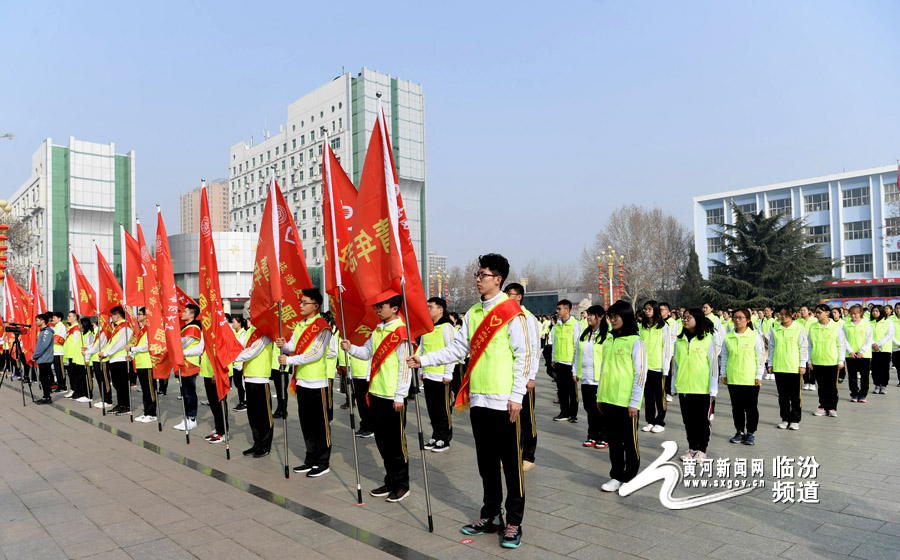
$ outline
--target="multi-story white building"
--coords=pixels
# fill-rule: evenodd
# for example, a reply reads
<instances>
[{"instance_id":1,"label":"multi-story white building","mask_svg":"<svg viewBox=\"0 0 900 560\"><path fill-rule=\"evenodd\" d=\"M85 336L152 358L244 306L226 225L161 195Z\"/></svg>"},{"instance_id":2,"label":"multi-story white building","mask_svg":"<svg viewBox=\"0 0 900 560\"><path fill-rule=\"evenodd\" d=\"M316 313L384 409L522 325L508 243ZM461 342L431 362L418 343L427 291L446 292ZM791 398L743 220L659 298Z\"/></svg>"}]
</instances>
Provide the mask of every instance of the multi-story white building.
<instances>
[{"instance_id":1,"label":"multi-story white building","mask_svg":"<svg viewBox=\"0 0 900 560\"><path fill-rule=\"evenodd\" d=\"M259 234L234 232L221 232L213 231L212 236L215 248L219 275L220 292L225 312L229 313L233 312L237 313L245 307L252 283L252 273L254 265L255 247ZM170 235L169 240L175 283L192 297L198 299L200 291L198 265L200 259L199 248L200 233L183 233L176 235Z\"/></svg>"},{"instance_id":2,"label":"multi-story white building","mask_svg":"<svg viewBox=\"0 0 900 560\"><path fill-rule=\"evenodd\" d=\"M885 297L900 296L900 191L897 184L898 170L895 165L863 170L695 197L694 202L695 247L703 276L708 279L713 260L724 261L721 225L734 223L734 215L730 205L732 201L746 212L765 211L767 216L784 213L792 218L803 218L812 242L821 246L823 254L842 262L831 274L836 278L827 285L845 297Z\"/></svg>"},{"instance_id":3,"label":"multi-story white building","mask_svg":"<svg viewBox=\"0 0 900 560\"><path fill-rule=\"evenodd\" d=\"M376 122L377 93L381 93L381 100L388 125L403 199L422 276L427 279L426 188L424 95L421 85L364 68L356 75L344 74L288 105L287 123L276 134L266 135L262 142L239 142L231 147L229 156L231 209L231 230L238 232L257 232L265 205L269 178L273 172L294 214L313 281L321 286L321 267L324 263L321 166L323 140L326 136L342 167L358 187L369 138Z\"/></svg>"},{"instance_id":4,"label":"multi-story white building","mask_svg":"<svg viewBox=\"0 0 900 560\"><path fill-rule=\"evenodd\" d=\"M33 241L29 255L10 255L10 260L25 259L28 266L35 264L40 288L50 309L64 313L71 309L70 249L93 286L97 287L97 261L94 246L95 242L117 275L121 275L122 250L119 224L123 224L128 231L133 233L135 225L135 153L116 154L114 143L104 144L82 141L70 137L67 146L54 145L48 137L32 156L30 178L8 199L12 207L11 220L22 220ZM16 278L18 282L27 288L28 278Z\"/></svg>"}]
</instances>

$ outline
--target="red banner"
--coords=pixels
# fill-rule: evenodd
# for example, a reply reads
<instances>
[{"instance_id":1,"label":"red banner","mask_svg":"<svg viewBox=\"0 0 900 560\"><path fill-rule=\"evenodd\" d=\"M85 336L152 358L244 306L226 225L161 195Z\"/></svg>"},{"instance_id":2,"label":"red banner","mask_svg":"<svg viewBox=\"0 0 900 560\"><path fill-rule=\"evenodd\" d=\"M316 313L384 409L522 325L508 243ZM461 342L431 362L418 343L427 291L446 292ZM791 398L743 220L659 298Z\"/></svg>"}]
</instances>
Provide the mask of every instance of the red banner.
<instances>
[{"instance_id":1,"label":"red banner","mask_svg":"<svg viewBox=\"0 0 900 560\"><path fill-rule=\"evenodd\" d=\"M98 245L95 246L97 256L98 276L98 292L97 303L100 327L107 335L107 340L112 340L112 326L109 321L109 314L112 309L117 306L123 306L123 291L112 270L107 261L100 251Z\"/></svg>"},{"instance_id":2,"label":"red banner","mask_svg":"<svg viewBox=\"0 0 900 560\"><path fill-rule=\"evenodd\" d=\"M200 318L203 329L205 352L212 366L219 400L223 399L230 389L229 366L243 349L233 330L226 320L221 297L217 260L212 234L206 185L204 181L201 192L200 213L200 239L199 276L200 292L199 296Z\"/></svg>"},{"instance_id":3,"label":"red banner","mask_svg":"<svg viewBox=\"0 0 900 560\"><path fill-rule=\"evenodd\" d=\"M357 199L357 191L344 171L330 147L326 137L324 141L324 149L322 169L323 183L323 204L325 253L325 291L330 297L332 311L339 330L345 339L358 346L363 346L379 321L372 306L366 304L353 281L347 258L350 240L353 212ZM345 319L347 325L342 324Z\"/></svg>"},{"instance_id":4,"label":"red banner","mask_svg":"<svg viewBox=\"0 0 900 560\"><path fill-rule=\"evenodd\" d=\"M179 312L179 318L181 313L188 304L191 304L199 306L198 302L186 293L181 287L176 284L175 287L175 291L178 302Z\"/></svg>"},{"instance_id":5,"label":"red banner","mask_svg":"<svg viewBox=\"0 0 900 560\"><path fill-rule=\"evenodd\" d=\"M43 313L47 311L46 305L37 283L35 266L33 265L31 271L31 275L29 287L28 302L30 309L28 313L29 319L28 324L32 323L36 315ZM36 345L38 330L34 327L28 329L24 334L23 349L29 362L33 365L33 352Z\"/></svg>"},{"instance_id":6,"label":"red banner","mask_svg":"<svg viewBox=\"0 0 900 560\"><path fill-rule=\"evenodd\" d=\"M157 269L155 260L152 256L143 234L141 226L138 220L137 226L138 242L140 250L141 260L142 283L145 288L145 306L146 310L149 353L153 367L153 375L155 379L168 379L172 367L166 348L166 340L162 300L162 296L157 278Z\"/></svg>"},{"instance_id":7,"label":"red banner","mask_svg":"<svg viewBox=\"0 0 900 560\"><path fill-rule=\"evenodd\" d=\"M123 261L123 269L122 273L124 286L125 300L129 306L146 307L144 287L143 267L141 253L141 247L137 240L125 230L124 226L122 226L123 248L124 256Z\"/></svg>"},{"instance_id":8,"label":"red banner","mask_svg":"<svg viewBox=\"0 0 900 560\"><path fill-rule=\"evenodd\" d=\"M184 357L180 334L180 318L178 314L177 296L175 292L175 283L167 234L161 214L158 208L158 221L157 225L155 258L157 267L157 280L160 290L165 331L165 350L168 354L174 369L179 370L184 367Z\"/></svg>"},{"instance_id":9,"label":"red banner","mask_svg":"<svg viewBox=\"0 0 900 560\"><path fill-rule=\"evenodd\" d=\"M78 315L83 316L90 316L97 315L96 294L83 273L82 269L73 253L71 257L73 265L74 277L74 294L75 308Z\"/></svg>"},{"instance_id":10,"label":"red banner","mask_svg":"<svg viewBox=\"0 0 900 560\"><path fill-rule=\"evenodd\" d=\"M409 225L402 201L383 110L379 102L377 120L368 147L362 173L352 235L353 246L349 252L349 267L353 273L353 279L366 303L372 305L401 294L401 281L405 278L408 309L403 310L411 337L415 338L434 329L418 268L418 264L409 231Z\"/></svg>"}]
</instances>

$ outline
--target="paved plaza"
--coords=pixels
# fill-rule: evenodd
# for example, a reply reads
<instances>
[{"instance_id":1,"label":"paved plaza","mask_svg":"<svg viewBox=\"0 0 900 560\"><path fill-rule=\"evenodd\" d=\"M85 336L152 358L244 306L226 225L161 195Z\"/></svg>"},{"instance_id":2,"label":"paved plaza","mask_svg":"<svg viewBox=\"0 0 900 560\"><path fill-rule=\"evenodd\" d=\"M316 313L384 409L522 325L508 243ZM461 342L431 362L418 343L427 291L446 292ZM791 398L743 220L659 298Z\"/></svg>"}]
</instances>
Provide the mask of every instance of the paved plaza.
<instances>
[{"instance_id":1,"label":"paved plaza","mask_svg":"<svg viewBox=\"0 0 900 560\"><path fill-rule=\"evenodd\" d=\"M181 408L174 379L168 396L161 397L164 425L131 423L128 416L102 416L100 410L54 395L53 406L22 406L19 384L6 381L0 391L0 560L58 558L212 559L269 558L495 558L678 558L702 556L717 558L900 558L900 394L894 371L887 395L870 395L868 404L850 404L844 383L838 418L814 417L815 392L804 391L804 417L799 431L778 430L774 382L764 382L760 400L761 421L755 447L729 444L733 432L728 394L723 387L717 403L709 458L763 459L765 487L719 502L681 510L666 509L659 500L660 481L627 497L599 492L610 468L606 451L581 447L587 426L583 409L578 424L554 422L553 383L542 373L537 385L538 466L526 474L526 508L521 549L502 550L495 534L466 539L458 527L478 517L481 493L468 414L454 416L454 437L449 453L426 453L435 531L428 533L421 459L417 448L415 408L409 407L407 430L410 453L411 497L396 505L368 496L368 490L381 484L382 470L374 439L357 439L365 506L356 507L356 486L348 413L338 408L344 398L336 393L331 473L315 480L296 474L283 479L281 420L275 420L275 445L271 455L258 460L240 455L250 442L245 413L230 412L232 461L226 460L224 444L208 445L202 437L212 431L210 408L202 406L190 446L172 426L180 420ZM673 440L684 452L684 434L677 401L669 403L667 430L660 434L639 433L643 469L660 455L662 441ZM817 483L818 503L787 503L772 501L775 486L788 480ZM819 466L814 478L776 477L774 457L814 457ZM294 402L288 424L291 465L298 465L304 451ZM716 491L681 487L675 490L676 499ZM140 414L140 392L133 393L136 412Z\"/></svg>"}]
</instances>

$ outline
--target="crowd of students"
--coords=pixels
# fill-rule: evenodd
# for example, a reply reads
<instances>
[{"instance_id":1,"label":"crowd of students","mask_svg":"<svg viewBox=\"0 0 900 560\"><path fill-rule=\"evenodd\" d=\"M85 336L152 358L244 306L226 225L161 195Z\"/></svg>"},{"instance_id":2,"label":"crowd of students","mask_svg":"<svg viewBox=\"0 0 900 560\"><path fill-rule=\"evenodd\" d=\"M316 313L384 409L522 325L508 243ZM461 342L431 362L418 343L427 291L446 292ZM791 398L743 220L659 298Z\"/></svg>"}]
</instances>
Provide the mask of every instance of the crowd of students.
<instances>
[{"instance_id":1,"label":"crowd of students","mask_svg":"<svg viewBox=\"0 0 900 560\"><path fill-rule=\"evenodd\" d=\"M506 282L510 264L500 254L481 255L474 280L482 299L463 315L448 311L445 299L431 298L428 302L435 329L411 346L398 295L373 306L380 322L362 347L341 339L317 289L302 291L301 320L289 336L271 340L240 316L227 317L244 349L232 365L230 374L239 400L231 412L246 413L253 443L242 454L261 459L271 452L275 419L288 417L288 392L294 392L305 448L303 463L292 470L314 479L330 472L335 389L349 398L351 386L360 422L355 437L373 438L384 463L384 483L369 494L397 503L409 495L409 463L405 428L407 399L421 381L432 432L423 448L439 454L449 450L453 436L453 408L468 408L483 492L479 519L460 528L467 535L499 533L501 547L514 548L521 544L525 501L524 472L534 469L537 444L534 389L541 355L556 386L557 422L577 423L579 407L585 410L587 427L584 448L608 449L611 470L600 490L612 492L638 474L640 463L638 432L664 433L668 404L677 396L689 448L680 459L698 461L706 458L719 385L729 391L735 432L730 442L754 446L759 423L758 398L763 379L774 379L777 387L781 429L798 430L801 422L801 390L817 390L820 403L812 415L837 417L839 384L848 379L851 402L866 403L871 375L875 394L885 394L891 361L900 362L897 321L890 306L852 307L848 310L789 306L713 311L712 305L675 309L665 302L647 301L637 310L622 300L605 309L595 304L573 316L571 301L559 300L554 316L535 316L522 305L524 286ZM11 335L3 337L4 366L41 383L41 403L51 403L53 391L141 423L160 422L157 399L167 394L169 379L154 379L143 309L137 313L139 331L129 329L124 309L117 307L110 313L110 329L105 332L77 314L44 313L34 320L39 331L34 356L36 368L23 367L13 360ZM205 440L212 444L224 441L229 425L227 398L219 400L195 304L183 308L182 342L186 363L178 378L183 417L173 428L186 431L197 429L198 402L196 379L203 378L214 427ZM134 417L130 390L140 386L141 414ZM638 425L642 406L645 425Z\"/></svg>"}]
</instances>

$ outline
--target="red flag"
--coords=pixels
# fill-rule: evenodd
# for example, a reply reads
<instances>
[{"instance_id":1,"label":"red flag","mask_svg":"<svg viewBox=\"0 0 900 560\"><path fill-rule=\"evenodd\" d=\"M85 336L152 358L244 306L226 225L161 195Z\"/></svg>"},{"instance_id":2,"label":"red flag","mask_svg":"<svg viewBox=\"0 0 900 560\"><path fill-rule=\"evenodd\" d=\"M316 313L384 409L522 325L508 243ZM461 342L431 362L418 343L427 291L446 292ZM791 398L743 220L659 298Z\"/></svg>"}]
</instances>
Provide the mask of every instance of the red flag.
<instances>
[{"instance_id":1,"label":"red flag","mask_svg":"<svg viewBox=\"0 0 900 560\"><path fill-rule=\"evenodd\" d=\"M897 185L898 189L900 189L900 161L898 161L898 168Z\"/></svg>"},{"instance_id":2,"label":"red flag","mask_svg":"<svg viewBox=\"0 0 900 560\"><path fill-rule=\"evenodd\" d=\"M148 329L147 329L149 352L153 366L153 375L155 379L168 379L172 366L166 348L166 337L161 293L157 279L157 270L155 260L152 256L143 234L139 221L137 225L138 243L140 249L142 281L145 291L145 305Z\"/></svg>"},{"instance_id":3,"label":"red flag","mask_svg":"<svg viewBox=\"0 0 900 560\"><path fill-rule=\"evenodd\" d=\"M146 307L143 277L143 267L141 253L141 247L137 240L121 226L122 237L123 239L122 245L124 252L122 276L123 276L125 301L131 306Z\"/></svg>"},{"instance_id":4,"label":"red flag","mask_svg":"<svg viewBox=\"0 0 900 560\"><path fill-rule=\"evenodd\" d=\"M157 280L160 290L163 321L165 332L165 347L163 351L168 353L174 369L180 371L184 366L185 362L181 343L180 326L180 316L178 316L178 304L167 234L161 213L158 208L158 222L157 226L155 259L157 268Z\"/></svg>"},{"instance_id":5,"label":"red flag","mask_svg":"<svg viewBox=\"0 0 900 560\"><path fill-rule=\"evenodd\" d=\"M369 337L379 320L372 306L366 304L352 279L352 274L348 266L347 254L350 244L351 219L356 205L357 191L344 171L330 147L326 137L323 141L324 147L322 174L323 180L323 206L325 249L325 291L330 296L332 309L338 328L342 335L355 345L362 346ZM342 324L344 319L348 325Z\"/></svg>"},{"instance_id":6,"label":"red flag","mask_svg":"<svg viewBox=\"0 0 900 560\"><path fill-rule=\"evenodd\" d=\"M74 287L74 297L76 313L81 316L90 316L97 315L98 311L96 303L97 299L95 291L90 285L73 253L71 257L73 265L74 277L73 281Z\"/></svg>"},{"instance_id":7,"label":"red flag","mask_svg":"<svg viewBox=\"0 0 900 560\"><path fill-rule=\"evenodd\" d=\"M34 315L46 312L47 310L46 304L38 285L36 275L36 268L32 264L29 291L33 307L32 311Z\"/></svg>"},{"instance_id":8,"label":"red flag","mask_svg":"<svg viewBox=\"0 0 900 560\"><path fill-rule=\"evenodd\" d=\"M32 265L31 274L27 302L30 307L28 314L29 319L28 323L32 323L36 315L43 313L47 311L46 305L37 282L35 265ZM34 327L28 329L24 336L23 349L29 362L33 365L33 352L36 345L38 330Z\"/></svg>"},{"instance_id":9,"label":"red flag","mask_svg":"<svg viewBox=\"0 0 900 560\"><path fill-rule=\"evenodd\" d=\"M178 301L179 313L179 317L180 314L188 304L191 304L199 306L198 302L188 295L184 291L181 287L176 284L175 289L176 296Z\"/></svg>"},{"instance_id":10,"label":"red flag","mask_svg":"<svg viewBox=\"0 0 900 560\"><path fill-rule=\"evenodd\" d=\"M290 333L301 320L299 305L302 289L313 288L310 279L294 219L274 177L270 180L269 193L263 215L259 240L256 253L250 309L251 322L257 327L253 336L247 342L248 346L259 337L265 335L274 340L279 334L278 313L278 302L282 300L282 324L284 333Z\"/></svg>"},{"instance_id":11,"label":"red flag","mask_svg":"<svg viewBox=\"0 0 900 560\"><path fill-rule=\"evenodd\" d=\"M123 291L120 285L107 261L100 251L98 246L95 243L98 267L98 291L97 304L100 326L107 335L108 340L112 336L113 328L109 321L109 314L114 307L123 306Z\"/></svg>"},{"instance_id":12,"label":"red flag","mask_svg":"<svg viewBox=\"0 0 900 560\"><path fill-rule=\"evenodd\" d=\"M206 354L212 367L219 400L223 399L231 387L228 374L229 366L242 351L243 347L226 319L220 295L219 275L215 247L213 242L206 185L204 181L201 191L200 214L200 248L199 275L200 293L199 297L200 317Z\"/></svg>"},{"instance_id":13,"label":"red flag","mask_svg":"<svg viewBox=\"0 0 900 560\"><path fill-rule=\"evenodd\" d=\"M6 323L33 324L33 317L29 317L30 311L26 306L27 302L24 291L14 280L8 270L4 273L5 279L5 306L4 315Z\"/></svg>"},{"instance_id":14,"label":"red flag","mask_svg":"<svg viewBox=\"0 0 900 560\"><path fill-rule=\"evenodd\" d=\"M408 308L403 310L411 338L415 338L435 329L427 306L427 299L419 274L418 265L409 231L409 227L401 196L383 110L379 103L377 121L369 143L361 177L352 236L353 243L348 260L355 281L367 304L372 305L401 293L401 283L405 278L406 296Z\"/></svg>"}]
</instances>

